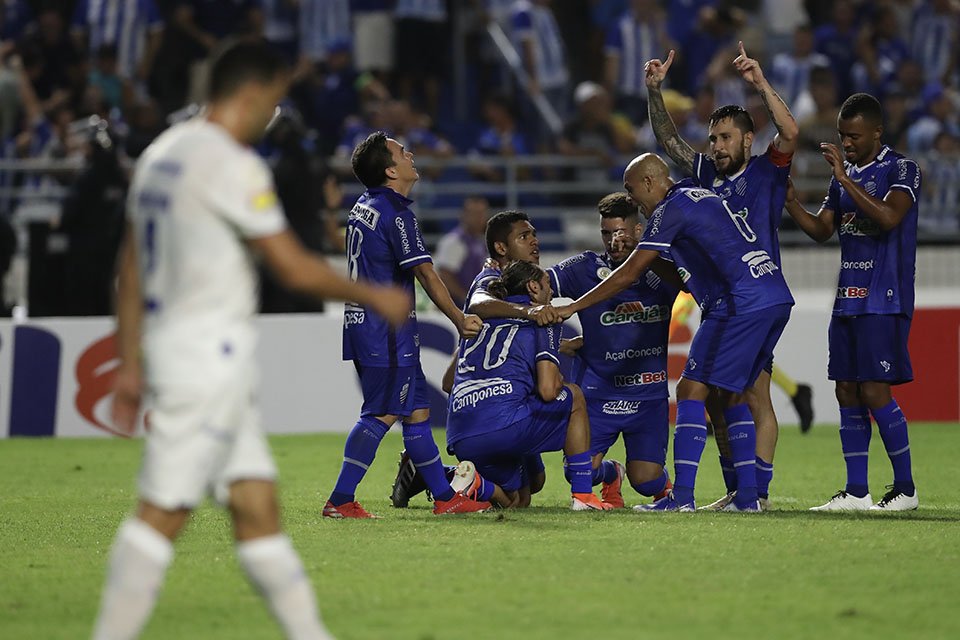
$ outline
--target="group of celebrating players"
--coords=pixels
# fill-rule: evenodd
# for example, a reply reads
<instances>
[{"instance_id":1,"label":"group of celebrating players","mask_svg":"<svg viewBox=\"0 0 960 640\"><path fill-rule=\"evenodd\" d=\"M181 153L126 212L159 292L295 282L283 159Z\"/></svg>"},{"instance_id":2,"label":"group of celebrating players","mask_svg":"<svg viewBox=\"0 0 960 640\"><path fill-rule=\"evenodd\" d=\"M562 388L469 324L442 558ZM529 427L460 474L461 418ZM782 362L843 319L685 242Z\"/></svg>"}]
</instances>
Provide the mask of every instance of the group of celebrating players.
<instances>
[{"instance_id":1,"label":"group of celebrating players","mask_svg":"<svg viewBox=\"0 0 960 640\"><path fill-rule=\"evenodd\" d=\"M677 135L659 90L674 57L646 63L650 117L658 139L676 165L690 177L675 183L664 160L649 152L631 161L624 174L625 193L609 194L598 203L604 253L586 252L541 270L536 231L523 212L503 211L489 221L486 236L490 258L460 310L433 268L408 197L419 176L411 153L381 132L372 134L353 151L353 170L367 189L349 213L346 279L302 246L286 226L265 163L251 151L290 82L283 62L261 44L241 41L222 50L212 64L208 108L195 119L171 127L150 146L138 163L129 196L129 223L118 274L118 356L112 418L132 432L144 393L150 398L151 420L140 477L138 511L121 525L113 545L94 638L136 638L153 609L173 554L173 542L194 508L210 493L230 508L240 564L290 638L327 638L303 564L280 527L273 462L256 411L254 251L283 284L316 297L345 300L343 354L357 368L364 399L359 420L346 439L343 466L322 515L335 518L371 518L354 495L388 428L401 420L406 453L392 498L403 506L420 483L431 492L437 515L527 505L546 479L540 453L563 450L573 510L606 510L623 506L622 481L653 502L637 507L644 511L693 511L695 479L707 437L707 413L713 423L728 493L711 508L754 513L767 507L778 425L769 398L773 352L794 304L781 270L777 230L784 206L801 229L820 242L839 232L842 262L829 336L829 378L835 381L847 485L817 510L904 510L917 508L906 422L890 387L913 378L906 344L914 302L914 272L920 174L916 164L881 143L882 110L874 97L858 93L845 101L838 116L840 147L824 142L820 149L834 172L820 212L808 213L796 199L788 177L798 132L794 118L742 47L733 65L761 97L779 133L762 155L752 155L753 123L742 107L721 107L709 120L710 155L698 154ZM461 462L445 468L433 437L412 301L414 277L462 337L443 383L450 396L446 446ZM664 469L669 431L666 362L671 303L681 290L691 293L702 313L677 390L673 481ZM866 479L872 415L894 468L891 490L874 504ZM578 312L583 335L562 340L559 326ZM626 446L626 465L603 458L621 433ZM575 357L571 381L560 375L560 353ZM573 299L571 304L553 305L555 295Z\"/></svg>"},{"instance_id":2,"label":"group of celebrating players","mask_svg":"<svg viewBox=\"0 0 960 640\"><path fill-rule=\"evenodd\" d=\"M461 464L445 468L427 427L429 405L418 355L415 319L394 332L361 307L347 305L344 326L344 358L355 362L365 395L361 418L347 440L342 470L323 512L328 517L372 517L355 499L355 490L387 429L400 418L406 447L392 501L401 507L421 487L433 493L436 513L479 511L492 506L525 506L544 481L543 452L562 450L574 510L623 508L622 481L654 502L635 506L640 511L693 511L696 474L706 441L708 413L716 431L727 494L704 509L759 513L767 507L778 427L770 396L773 353L795 304L780 267L778 228L784 207L808 235L821 242L839 231L842 263L830 332L829 378L835 381L841 416L840 436L848 473L847 486L816 510L900 510L917 508L905 418L891 395L891 386L913 379L906 343L912 312L920 171L915 163L881 143L882 111L875 97L857 93L843 104L837 121L841 147L824 142L821 151L834 173L821 211L808 213L796 199L789 175L799 131L793 116L741 45L733 66L760 95L778 132L764 153L752 156L753 121L743 107L719 107L709 120L710 155L698 154L681 138L664 105L660 88L675 55L646 63L650 119L660 144L688 178L675 183L664 160L649 152L631 161L624 174L625 193L609 194L598 203L604 254L586 251L546 270L540 269L536 232L525 213L507 210L492 217L486 229L489 264L476 278L461 312L437 283L407 197L418 178L410 152L381 133L371 135L353 154L354 171L368 189L349 214L347 252L350 277L399 283L412 293L414 276L457 328L462 339L443 386L449 392L447 446ZM678 386L672 482L665 468L668 432L667 345L671 306L679 291L691 292L703 315ZM869 494L866 472L872 413L894 468L894 484L876 504ZM558 325L578 312L583 334L563 341ZM627 465L603 458L622 433ZM572 380L563 380L559 354L574 356ZM553 306L554 296L575 299L569 305ZM600 499L591 489L602 484Z\"/></svg>"}]
</instances>

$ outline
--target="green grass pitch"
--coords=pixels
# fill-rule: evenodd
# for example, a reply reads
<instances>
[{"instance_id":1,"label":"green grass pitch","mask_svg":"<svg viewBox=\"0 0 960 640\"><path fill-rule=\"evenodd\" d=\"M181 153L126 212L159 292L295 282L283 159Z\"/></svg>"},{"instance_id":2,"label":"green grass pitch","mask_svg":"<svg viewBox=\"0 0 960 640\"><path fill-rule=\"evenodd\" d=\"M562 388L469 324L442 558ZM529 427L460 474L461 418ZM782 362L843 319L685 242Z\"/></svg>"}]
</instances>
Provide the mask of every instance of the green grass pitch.
<instances>
[{"instance_id":1,"label":"green grass pitch","mask_svg":"<svg viewBox=\"0 0 960 640\"><path fill-rule=\"evenodd\" d=\"M569 513L568 486L562 479L559 455L547 456L548 484L531 510L436 518L421 495L405 510L392 510L387 499L400 445L399 435L390 433L357 498L384 519L374 521L323 521L319 512L339 470L343 435L289 436L271 438L280 471L285 525L307 566L328 625L338 638L459 639L488 638L744 638L960 638L960 499L956 469L960 424L915 424L911 426L913 461L922 506L916 512L901 514L814 514L805 509L826 500L842 484L843 466L835 427L819 425L804 437L794 427L782 430L772 494L776 510L761 515L705 514ZM133 508L141 442L114 440L0 440L0 637L9 639L88 638L97 607L107 553L118 524ZM207 505L199 510L178 542L176 558L144 638L255 639L280 637L280 632L236 566L225 513ZM698 500L704 504L720 496L722 486L713 443L709 441L699 477ZM871 490L878 499L892 474L876 434L871 453ZM640 499L627 489L628 505Z\"/></svg>"}]
</instances>

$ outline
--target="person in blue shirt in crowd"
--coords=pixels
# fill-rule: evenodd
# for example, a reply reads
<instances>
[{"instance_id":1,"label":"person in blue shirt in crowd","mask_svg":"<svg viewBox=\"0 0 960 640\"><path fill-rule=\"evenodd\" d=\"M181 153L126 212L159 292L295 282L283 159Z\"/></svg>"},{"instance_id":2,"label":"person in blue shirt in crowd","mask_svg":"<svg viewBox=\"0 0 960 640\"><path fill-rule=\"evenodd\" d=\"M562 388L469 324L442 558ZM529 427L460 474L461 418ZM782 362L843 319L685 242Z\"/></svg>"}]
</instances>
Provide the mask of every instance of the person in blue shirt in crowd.
<instances>
[{"instance_id":1,"label":"person in blue shirt in crowd","mask_svg":"<svg viewBox=\"0 0 960 640\"><path fill-rule=\"evenodd\" d=\"M590 429L584 397L577 385L564 382L559 366L560 327L555 325L539 327L531 320L498 318L487 321L477 337L461 340L453 387L450 395L447 434L448 447L459 459L472 461L482 478L474 487L477 501L494 500L503 507L519 505L524 456L563 449L571 489L571 510L610 510L593 492L590 448ZM530 262L516 261L505 267L501 275L486 286L490 295L509 302L546 305L551 301L550 277L540 267Z\"/></svg>"},{"instance_id":2,"label":"person in blue shirt in crowd","mask_svg":"<svg viewBox=\"0 0 960 640\"><path fill-rule=\"evenodd\" d=\"M669 431L669 405L667 375L667 346L672 305L678 290L650 270L644 276L610 299L578 312L583 335L561 342L561 352L575 357L571 380L580 386L586 399L591 428L591 452L593 459L595 484L602 484L601 499L617 508L625 506L621 488L625 474L634 489L641 495L662 498L672 486L664 468ZM624 191L605 196L598 205L604 253L586 251L565 260L548 270L554 295L577 299L601 282L629 256L636 244L639 231L637 205ZM622 433L626 450L626 467L617 461L604 459L607 451Z\"/></svg>"},{"instance_id":3,"label":"person in blue shirt in crowd","mask_svg":"<svg viewBox=\"0 0 960 640\"><path fill-rule=\"evenodd\" d=\"M913 376L907 343L915 301L914 283L921 174L916 163L881 142L883 114L880 102L872 95L861 93L850 96L840 108L837 127L840 145L823 142L820 149L833 171L827 195L817 215L806 211L790 189L786 211L808 235L822 243L838 232L842 259L829 333L828 378L835 381L840 413L840 439L847 472L847 486L815 511L841 511L862 510L897 511L917 509L919 503L913 479L906 417L892 395L891 386L911 381ZM871 413L893 467L894 483L875 505L869 492L867 475L869 445L871 437Z\"/></svg>"},{"instance_id":4,"label":"person in blue shirt in crowd","mask_svg":"<svg viewBox=\"0 0 960 640\"><path fill-rule=\"evenodd\" d=\"M633 159L624 174L625 189L638 204L648 221L643 236L632 254L602 282L570 304L557 308L565 318L614 296L641 278L663 252L669 252L678 266L691 275L685 282L702 310L702 321L691 345L688 361L677 387L677 421L674 440L675 486L670 495L647 507L656 511L694 511L694 480L707 437L705 403L710 394L717 394L724 411L738 486L737 494L726 510L759 512L755 463L755 426L742 393L753 384L770 358L789 317L792 300L781 270L760 244L745 218L734 213L714 192L699 187L690 179L674 183L661 157L647 153Z\"/></svg>"},{"instance_id":5,"label":"person in blue shirt in crowd","mask_svg":"<svg viewBox=\"0 0 960 640\"><path fill-rule=\"evenodd\" d=\"M403 326L396 330L370 308L348 302L344 308L343 359L353 361L359 376L364 400L360 418L347 438L343 464L336 485L323 509L323 516L335 518L373 518L356 500L355 491L374 458L381 439L396 421L402 420L405 447L435 497L434 514L482 511L491 505L473 501L450 487L430 427L427 386L420 362L419 337L415 312ZM411 152L381 131L373 133L357 146L351 158L354 173L366 189L349 213L346 248L348 272L351 278L398 284L413 297L415 276L433 302L453 323L462 338L474 337L482 326L479 318L460 311L433 267L408 196L419 177Z\"/></svg>"}]
</instances>

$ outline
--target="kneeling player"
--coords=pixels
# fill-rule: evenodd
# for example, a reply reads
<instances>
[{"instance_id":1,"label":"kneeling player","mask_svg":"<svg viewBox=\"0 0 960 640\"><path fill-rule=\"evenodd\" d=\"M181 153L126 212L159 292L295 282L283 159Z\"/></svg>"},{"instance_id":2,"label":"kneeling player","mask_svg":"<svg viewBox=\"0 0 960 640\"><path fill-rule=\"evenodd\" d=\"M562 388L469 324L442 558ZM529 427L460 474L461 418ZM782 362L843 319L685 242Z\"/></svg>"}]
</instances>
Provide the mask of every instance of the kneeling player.
<instances>
[{"instance_id":1,"label":"kneeling player","mask_svg":"<svg viewBox=\"0 0 960 640\"><path fill-rule=\"evenodd\" d=\"M593 495L589 426L583 394L576 385L564 384L559 368L559 331L554 327L537 327L533 322L513 319L496 319L485 323L479 336L461 341L453 389L450 397L447 430L448 447L462 460L472 460L483 477L500 487L503 493L494 495L496 488L488 483L478 483L476 500L492 499L509 507L518 503L524 456L563 449L571 483L573 510L606 510L612 508ZM539 266L526 262L515 262L504 268L502 276L487 287L491 294L512 302L548 304L551 297L549 278Z\"/></svg>"}]
</instances>

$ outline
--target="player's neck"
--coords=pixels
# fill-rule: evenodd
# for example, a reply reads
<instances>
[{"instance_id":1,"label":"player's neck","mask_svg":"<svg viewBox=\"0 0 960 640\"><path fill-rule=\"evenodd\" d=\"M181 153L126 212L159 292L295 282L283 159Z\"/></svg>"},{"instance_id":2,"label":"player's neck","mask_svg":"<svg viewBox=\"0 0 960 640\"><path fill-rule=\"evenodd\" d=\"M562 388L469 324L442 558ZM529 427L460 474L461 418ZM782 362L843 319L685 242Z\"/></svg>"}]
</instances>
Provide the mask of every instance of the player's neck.
<instances>
[{"instance_id":1,"label":"player's neck","mask_svg":"<svg viewBox=\"0 0 960 640\"><path fill-rule=\"evenodd\" d=\"M410 182L394 180L388 180L384 186L391 189L397 193L408 198L415 182Z\"/></svg>"},{"instance_id":2,"label":"player's neck","mask_svg":"<svg viewBox=\"0 0 960 640\"><path fill-rule=\"evenodd\" d=\"M226 133L240 144L246 145L250 143L244 137L243 133L245 129L243 113L241 109L236 108L229 104L218 103L218 104L208 104L204 118L209 122L217 125L226 131Z\"/></svg>"}]
</instances>

